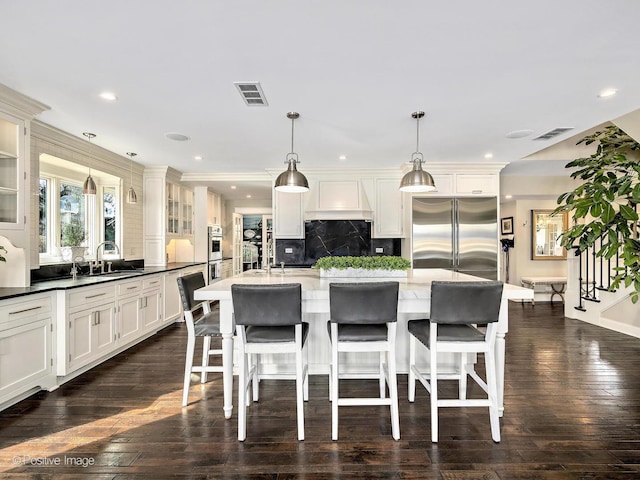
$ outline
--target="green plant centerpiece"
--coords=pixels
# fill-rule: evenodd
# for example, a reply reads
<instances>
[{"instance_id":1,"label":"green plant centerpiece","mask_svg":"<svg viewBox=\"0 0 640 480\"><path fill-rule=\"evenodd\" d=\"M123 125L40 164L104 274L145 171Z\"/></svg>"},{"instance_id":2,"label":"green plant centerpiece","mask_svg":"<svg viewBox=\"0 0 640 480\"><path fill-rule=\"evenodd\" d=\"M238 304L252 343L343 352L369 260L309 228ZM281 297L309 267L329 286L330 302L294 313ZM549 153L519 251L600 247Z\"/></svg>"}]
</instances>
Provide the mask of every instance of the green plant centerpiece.
<instances>
[{"instance_id":1,"label":"green plant centerpiece","mask_svg":"<svg viewBox=\"0 0 640 480\"><path fill-rule=\"evenodd\" d=\"M313 268L320 270L320 275L326 277L406 277L408 269L411 267L410 261L404 258L396 256L329 256L318 259Z\"/></svg>"},{"instance_id":2,"label":"green plant centerpiece","mask_svg":"<svg viewBox=\"0 0 640 480\"><path fill-rule=\"evenodd\" d=\"M63 255L64 260L75 262L79 262L84 261L84 256L86 248L81 246L85 239L85 232L84 227L78 220L72 220L63 227L62 231L61 246L63 247L67 247Z\"/></svg>"},{"instance_id":3,"label":"green plant centerpiece","mask_svg":"<svg viewBox=\"0 0 640 480\"><path fill-rule=\"evenodd\" d=\"M76 246L80 246L85 239L85 233L83 225L77 221L71 221L64 226L62 231L61 246L67 246L71 247Z\"/></svg>"},{"instance_id":4,"label":"green plant centerpiece","mask_svg":"<svg viewBox=\"0 0 640 480\"><path fill-rule=\"evenodd\" d=\"M563 193L557 200L558 206L553 213L568 211L575 223L560 236L560 242L567 250L572 249L582 252L594 246L597 239L602 239L601 247L595 251L598 258L611 259L619 252L623 265L616 268L612 278L611 289L617 289L622 283L627 287L632 286L631 298L633 303L637 303L640 292L640 239L638 235L638 217L637 206L640 201L640 144L616 126L611 126L581 139L578 143L588 145L598 141L597 151L591 156L574 160L567 164L565 168L578 168L571 174L571 178L583 180L583 184L570 192Z\"/></svg>"}]
</instances>

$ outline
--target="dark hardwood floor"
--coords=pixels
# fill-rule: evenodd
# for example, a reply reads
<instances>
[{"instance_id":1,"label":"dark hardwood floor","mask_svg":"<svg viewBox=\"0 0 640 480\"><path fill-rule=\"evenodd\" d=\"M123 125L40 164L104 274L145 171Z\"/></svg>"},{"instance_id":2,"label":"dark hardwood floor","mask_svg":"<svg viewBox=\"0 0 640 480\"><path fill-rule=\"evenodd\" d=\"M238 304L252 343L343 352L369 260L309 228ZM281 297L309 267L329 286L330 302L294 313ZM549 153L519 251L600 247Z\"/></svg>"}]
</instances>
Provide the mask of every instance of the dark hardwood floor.
<instances>
[{"instance_id":1,"label":"dark hardwood floor","mask_svg":"<svg viewBox=\"0 0 640 480\"><path fill-rule=\"evenodd\" d=\"M492 443L487 409L443 409L440 415L440 443L431 444L428 394L419 386L414 405L406 400L407 375L399 375L401 441L391 439L388 408L381 407L340 408L340 441L330 441L331 419L326 376L311 377L309 399L306 405L306 441L296 441L295 383L288 381L262 381L260 403L250 406L247 441L238 443L236 416L226 421L222 415L221 375L212 374L204 387L193 383L189 408L180 407L186 331L181 324L170 328L50 393L40 393L0 413L0 478L111 479L143 478L318 479L347 478L490 479L640 479L640 340L563 317L562 305L511 303L507 353L505 404L501 444ZM345 394L369 394L377 389L374 381L348 381L341 387Z\"/></svg>"}]
</instances>

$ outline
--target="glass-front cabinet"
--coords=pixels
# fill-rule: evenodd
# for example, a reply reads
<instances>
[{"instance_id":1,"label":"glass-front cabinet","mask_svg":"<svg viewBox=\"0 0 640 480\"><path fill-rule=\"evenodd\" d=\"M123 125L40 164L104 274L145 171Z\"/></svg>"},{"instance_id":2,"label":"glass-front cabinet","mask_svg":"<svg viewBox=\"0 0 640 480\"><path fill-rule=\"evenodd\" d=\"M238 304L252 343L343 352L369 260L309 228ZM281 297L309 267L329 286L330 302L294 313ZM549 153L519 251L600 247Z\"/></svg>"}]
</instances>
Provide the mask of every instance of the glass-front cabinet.
<instances>
[{"instance_id":1,"label":"glass-front cabinet","mask_svg":"<svg viewBox=\"0 0 640 480\"><path fill-rule=\"evenodd\" d=\"M167 212L166 221L166 233L171 236L193 236L194 211L194 194L193 190L183 187L175 183L166 182L166 208Z\"/></svg>"},{"instance_id":2,"label":"glass-front cabinet","mask_svg":"<svg viewBox=\"0 0 640 480\"><path fill-rule=\"evenodd\" d=\"M169 235L179 235L180 231L180 222L179 218L180 214L180 189L178 185L171 183L166 183L167 195L167 226L166 230Z\"/></svg>"},{"instance_id":3,"label":"glass-front cabinet","mask_svg":"<svg viewBox=\"0 0 640 480\"><path fill-rule=\"evenodd\" d=\"M194 194L193 190L181 187L181 203L182 213L181 217L182 225L182 236L189 236L193 235L194 209L193 210L194 198Z\"/></svg>"},{"instance_id":4,"label":"glass-front cabinet","mask_svg":"<svg viewBox=\"0 0 640 480\"><path fill-rule=\"evenodd\" d=\"M18 119L5 114L0 114L0 228L23 228L24 221L23 203L20 199L23 192L25 170L23 166L23 140L24 122Z\"/></svg>"}]
</instances>

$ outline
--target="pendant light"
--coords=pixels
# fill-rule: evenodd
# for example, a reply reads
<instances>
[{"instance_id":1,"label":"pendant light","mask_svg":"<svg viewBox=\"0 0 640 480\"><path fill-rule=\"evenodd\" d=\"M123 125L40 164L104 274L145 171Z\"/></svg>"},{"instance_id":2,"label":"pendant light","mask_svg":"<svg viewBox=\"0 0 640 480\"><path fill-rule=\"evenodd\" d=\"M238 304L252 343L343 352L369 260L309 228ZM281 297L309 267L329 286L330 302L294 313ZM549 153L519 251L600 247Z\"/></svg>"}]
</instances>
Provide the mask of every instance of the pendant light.
<instances>
[{"instance_id":1,"label":"pendant light","mask_svg":"<svg viewBox=\"0 0 640 480\"><path fill-rule=\"evenodd\" d=\"M419 142L419 125L420 119L424 116L424 112L420 111L412 112L412 117L416 119L417 127L417 143L416 150L412 155L411 160L413 163L413 169L403 176L399 189L405 192L427 192L436 190L435 182L430 174L422 169L422 164L424 161L422 153L420 153Z\"/></svg>"},{"instance_id":2,"label":"pendant light","mask_svg":"<svg viewBox=\"0 0 640 480\"><path fill-rule=\"evenodd\" d=\"M126 153L130 158L130 173L131 177L130 183L130 187L127 194L126 202L129 204L137 204L137 195L132 185L133 178L132 169L133 159L137 154L133 152L128 152Z\"/></svg>"},{"instance_id":3,"label":"pendant light","mask_svg":"<svg viewBox=\"0 0 640 480\"><path fill-rule=\"evenodd\" d=\"M91 175L91 170L89 167L89 174L83 185L83 194L88 195L96 195L97 189L96 184ZM83 135L88 138L89 144L92 138L96 136L94 133L87 132L83 132Z\"/></svg>"},{"instance_id":4,"label":"pendant light","mask_svg":"<svg viewBox=\"0 0 640 480\"><path fill-rule=\"evenodd\" d=\"M298 193L307 192L309 188L308 182L305 176L301 173L297 171L296 164L299 163L298 156L294 151L294 122L300 115L296 112L288 112L286 117L292 120L291 135L291 152L287 155L286 159L288 163L288 168L277 177L275 184L275 190L288 193Z\"/></svg>"}]
</instances>

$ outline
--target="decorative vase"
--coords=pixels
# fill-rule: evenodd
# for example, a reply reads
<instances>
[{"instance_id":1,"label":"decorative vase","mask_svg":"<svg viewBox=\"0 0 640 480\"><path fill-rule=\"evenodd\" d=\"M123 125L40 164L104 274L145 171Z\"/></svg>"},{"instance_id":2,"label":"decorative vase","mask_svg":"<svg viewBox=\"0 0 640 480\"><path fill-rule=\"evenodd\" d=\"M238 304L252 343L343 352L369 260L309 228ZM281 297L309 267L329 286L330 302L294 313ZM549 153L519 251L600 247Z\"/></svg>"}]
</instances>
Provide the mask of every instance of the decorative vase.
<instances>
[{"instance_id":1,"label":"decorative vase","mask_svg":"<svg viewBox=\"0 0 640 480\"><path fill-rule=\"evenodd\" d=\"M67 247L63 247L62 252L63 260L69 262L73 262L78 263L84 261L84 256L86 251L86 247L80 246L71 246Z\"/></svg>"}]
</instances>

